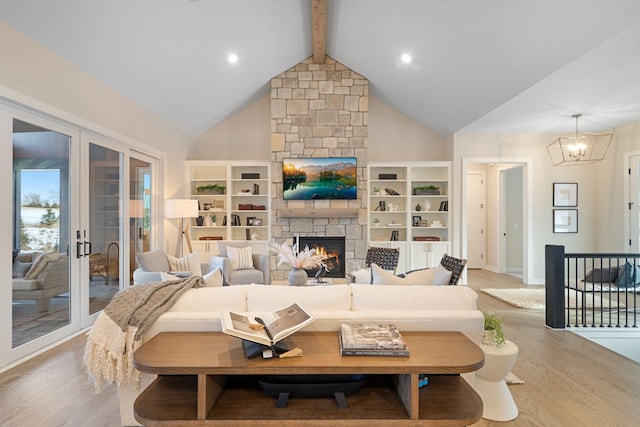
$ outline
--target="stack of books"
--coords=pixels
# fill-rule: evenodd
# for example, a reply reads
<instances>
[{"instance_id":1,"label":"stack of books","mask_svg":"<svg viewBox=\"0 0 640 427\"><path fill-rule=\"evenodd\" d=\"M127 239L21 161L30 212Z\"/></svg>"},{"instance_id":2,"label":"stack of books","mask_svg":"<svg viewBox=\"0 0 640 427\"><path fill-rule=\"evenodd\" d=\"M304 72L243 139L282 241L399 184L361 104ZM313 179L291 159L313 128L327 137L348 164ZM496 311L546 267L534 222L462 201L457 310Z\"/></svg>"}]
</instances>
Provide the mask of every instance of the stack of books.
<instances>
[{"instance_id":1,"label":"stack of books","mask_svg":"<svg viewBox=\"0 0 640 427\"><path fill-rule=\"evenodd\" d=\"M396 326L392 324L342 324L339 336L340 340L341 356L395 356L408 357L410 353L406 343Z\"/></svg>"}]
</instances>

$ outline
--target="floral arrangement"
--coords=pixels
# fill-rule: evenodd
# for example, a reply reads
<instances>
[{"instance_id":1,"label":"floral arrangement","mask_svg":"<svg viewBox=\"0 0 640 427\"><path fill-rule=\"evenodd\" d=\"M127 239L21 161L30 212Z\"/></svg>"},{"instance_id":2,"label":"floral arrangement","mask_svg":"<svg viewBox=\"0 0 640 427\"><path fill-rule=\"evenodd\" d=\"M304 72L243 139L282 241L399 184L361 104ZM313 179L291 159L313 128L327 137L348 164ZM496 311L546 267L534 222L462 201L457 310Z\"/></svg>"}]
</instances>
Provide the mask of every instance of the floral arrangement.
<instances>
[{"instance_id":1,"label":"floral arrangement","mask_svg":"<svg viewBox=\"0 0 640 427\"><path fill-rule=\"evenodd\" d=\"M291 243L286 241L281 244L279 244L273 240L270 244L270 250L278 254L278 267L283 263L289 264L293 268L302 268L306 270L320 267L326 258L325 255L316 254L316 250L305 246L304 250L298 252L298 245L296 244L291 245Z\"/></svg>"}]
</instances>

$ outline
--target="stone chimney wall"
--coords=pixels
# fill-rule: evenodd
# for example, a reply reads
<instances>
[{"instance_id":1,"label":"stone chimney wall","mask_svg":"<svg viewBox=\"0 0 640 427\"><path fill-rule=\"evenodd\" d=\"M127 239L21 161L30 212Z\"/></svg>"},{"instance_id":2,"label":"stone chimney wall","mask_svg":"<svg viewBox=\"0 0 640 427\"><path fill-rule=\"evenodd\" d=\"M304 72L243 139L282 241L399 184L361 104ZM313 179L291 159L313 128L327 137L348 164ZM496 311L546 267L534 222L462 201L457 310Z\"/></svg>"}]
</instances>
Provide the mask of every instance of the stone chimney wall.
<instances>
[{"instance_id":1,"label":"stone chimney wall","mask_svg":"<svg viewBox=\"0 0 640 427\"><path fill-rule=\"evenodd\" d=\"M345 236L346 273L363 267L367 249L367 146L368 124L368 80L327 56L325 64L314 64L311 57L271 79L271 136L272 198L271 205L272 223L271 237L279 242L297 236ZM335 200L283 201L282 158L356 157L358 174L357 200ZM357 209L358 217L332 218L318 216L287 218L279 218L279 210L284 208L297 209L320 209L343 208ZM271 256L271 280L285 279L290 269L287 265L277 269L277 257Z\"/></svg>"}]
</instances>

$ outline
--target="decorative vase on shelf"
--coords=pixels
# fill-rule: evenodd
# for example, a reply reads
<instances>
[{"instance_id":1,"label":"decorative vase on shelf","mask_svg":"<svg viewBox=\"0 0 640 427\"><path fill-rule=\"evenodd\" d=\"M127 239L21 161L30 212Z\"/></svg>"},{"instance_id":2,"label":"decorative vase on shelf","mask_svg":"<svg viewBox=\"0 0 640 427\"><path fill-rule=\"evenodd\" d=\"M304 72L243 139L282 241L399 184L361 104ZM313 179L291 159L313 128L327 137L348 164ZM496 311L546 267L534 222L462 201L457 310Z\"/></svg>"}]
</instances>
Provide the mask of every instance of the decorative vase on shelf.
<instances>
[{"instance_id":1,"label":"decorative vase on shelf","mask_svg":"<svg viewBox=\"0 0 640 427\"><path fill-rule=\"evenodd\" d=\"M306 285L308 279L307 272L302 268L292 268L288 276L289 286L302 286Z\"/></svg>"},{"instance_id":2,"label":"decorative vase on shelf","mask_svg":"<svg viewBox=\"0 0 640 427\"><path fill-rule=\"evenodd\" d=\"M204 218L203 216L199 216L196 218L196 222L197 226L202 226L204 222Z\"/></svg>"},{"instance_id":3,"label":"decorative vase on shelf","mask_svg":"<svg viewBox=\"0 0 640 427\"><path fill-rule=\"evenodd\" d=\"M424 204L424 210L427 211L431 211L431 203L428 201L427 200Z\"/></svg>"},{"instance_id":4,"label":"decorative vase on shelf","mask_svg":"<svg viewBox=\"0 0 640 427\"><path fill-rule=\"evenodd\" d=\"M210 215L206 215L204 219L204 225L207 226L212 226L213 224L213 223L212 219Z\"/></svg>"},{"instance_id":5,"label":"decorative vase on shelf","mask_svg":"<svg viewBox=\"0 0 640 427\"><path fill-rule=\"evenodd\" d=\"M415 211L421 211L422 209L422 207L419 202L415 207Z\"/></svg>"}]
</instances>

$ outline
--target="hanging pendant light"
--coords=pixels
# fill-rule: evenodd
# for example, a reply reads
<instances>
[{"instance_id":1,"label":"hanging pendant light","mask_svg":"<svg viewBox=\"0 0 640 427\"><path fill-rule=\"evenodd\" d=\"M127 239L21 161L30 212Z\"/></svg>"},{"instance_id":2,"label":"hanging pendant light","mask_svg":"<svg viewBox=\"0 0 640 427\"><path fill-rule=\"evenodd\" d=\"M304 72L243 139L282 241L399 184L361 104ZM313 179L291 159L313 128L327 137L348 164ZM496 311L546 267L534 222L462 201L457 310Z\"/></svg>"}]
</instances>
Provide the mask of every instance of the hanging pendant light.
<instances>
[{"instance_id":1,"label":"hanging pendant light","mask_svg":"<svg viewBox=\"0 0 640 427\"><path fill-rule=\"evenodd\" d=\"M556 166L587 165L603 160L608 149L613 133L579 133L578 128L578 120L583 114L575 114L571 116L575 118L576 124L575 134L568 135L560 137L547 146L547 148L552 164Z\"/></svg>"}]
</instances>

